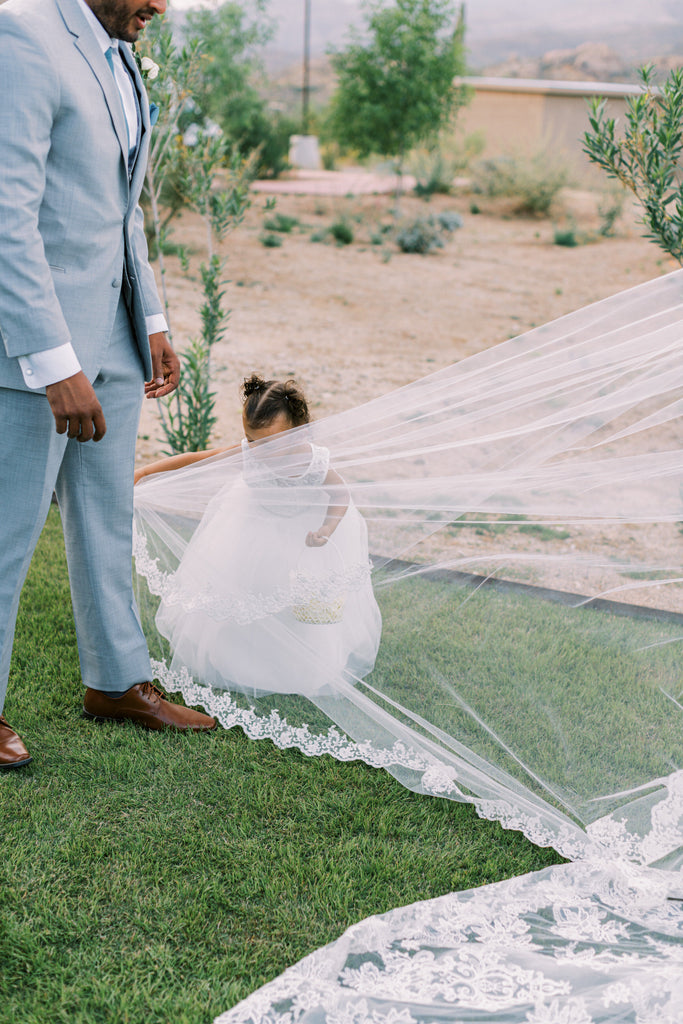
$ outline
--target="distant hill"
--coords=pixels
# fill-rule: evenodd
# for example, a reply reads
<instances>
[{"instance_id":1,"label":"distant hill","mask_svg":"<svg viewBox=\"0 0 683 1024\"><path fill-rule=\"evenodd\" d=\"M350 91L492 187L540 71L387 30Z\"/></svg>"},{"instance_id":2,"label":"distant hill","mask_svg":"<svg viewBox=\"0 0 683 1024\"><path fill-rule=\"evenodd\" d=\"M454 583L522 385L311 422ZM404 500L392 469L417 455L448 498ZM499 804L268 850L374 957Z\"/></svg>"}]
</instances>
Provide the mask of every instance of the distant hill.
<instances>
[{"instance_id":1,"label":"distant hill","mask_svg":"<svg viewBox=\"0 0 683 1024\"><path fill-rule=\"evenodd\" d=\"M466 42L471 73L505 77L636 82L638 66L652 61L663 75L683 62L683 6L679 0L529 0L513 6L509 0L468 0L466 7ZM302 83L304 0L268 0L267 12L277 31L262 55L269 81L263 87L273 108L299 113ZM343 47L351 27L363 28L362 0L311 0L311 105L324 106L333 92L335 81L328 54L330 49ZM185 10L194 0L174 0L170 12L174 21L182 25Z\"/></svg>"},{"instance_id":2,"label":"distant hill","mask_svg":"<svg viewBox=\"0 0 683 1024\"><path fill-rule=\"evenodd\" d=\"M466 41L472 70L479 71L514 58L538 57L553 50L572 50L586 43L606 45L617 54L626 68L632 68L654 57L683 52L683 8L679 0L530 0L512 5L509 0L470 0L466 4ZM328 48L343 46L350 25L363 26L361 0L311 0L311 53L321 57ZM269 65L280 69L302 57L304 0L269 0L268 9L278 28L267 55Z\"/></svg>"},{"instance_id":3,"label":"distant hill","mask_svg":"<svg viewBox=\"0 0 683 1024\"><path fill-rule=\"evenodd\" d=\"M640 63L629 60L605 43L586 42L570 49L553 49L540 56L512 56L502 62L482 69L482 73L489 76L510 78L545 79L568 81L637 82ZM648 63L654 64L661 81L672 68L683 65L683 57L675 54L649 56Z\"/></svg>"}]
</instances>

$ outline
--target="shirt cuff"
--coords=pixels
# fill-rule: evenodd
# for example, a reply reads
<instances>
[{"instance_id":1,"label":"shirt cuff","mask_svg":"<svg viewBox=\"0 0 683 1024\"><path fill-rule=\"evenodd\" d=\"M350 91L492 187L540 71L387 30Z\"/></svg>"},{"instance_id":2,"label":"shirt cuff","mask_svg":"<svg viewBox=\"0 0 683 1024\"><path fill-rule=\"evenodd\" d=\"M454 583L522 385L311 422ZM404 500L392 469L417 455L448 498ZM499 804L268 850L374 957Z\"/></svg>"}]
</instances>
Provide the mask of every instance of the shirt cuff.
<instances>
[{"instance_id":1,"label":"shirt cuff","mask_svg":"<svg viewBox=\"0 0 683 1024\"><path fill-rule=\"evenodd\" d=\"M66 379L81 371L81 366L70 342L58 347L17 357L25 384L31 389L37 389Z\"/></svg>"},{"instance_id":2,"label":"shirt cuff","mask_svg":"<svg viewBox=\"0 0 683 1024\"><path fill-rule=\"evenodd\" d=\"M168 332L168 326L164 314L160 313L147 316L146 321L147 334L150 335L161 332Z\"/></svg>"}]
</instances>

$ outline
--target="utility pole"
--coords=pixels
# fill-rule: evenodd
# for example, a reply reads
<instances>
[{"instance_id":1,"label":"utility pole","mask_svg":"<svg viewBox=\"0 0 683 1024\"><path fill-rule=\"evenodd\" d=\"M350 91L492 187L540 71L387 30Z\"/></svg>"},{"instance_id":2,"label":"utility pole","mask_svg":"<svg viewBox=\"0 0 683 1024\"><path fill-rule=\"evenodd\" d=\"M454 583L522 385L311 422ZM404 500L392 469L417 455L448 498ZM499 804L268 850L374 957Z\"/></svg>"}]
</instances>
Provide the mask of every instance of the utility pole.
<instances>
[{"instance_id":1,"label":"utility pole","mask_svg":"<svg viewBox=\"0 0 683 1024\"><path fill-rule=\"evenodd\" d=\"M303 71L302 106L302 134L305 136L309 134L309 107L310 85L310 31L311 9L311 0L304 0L304 48Z\"/></svg>"}]
</instances>

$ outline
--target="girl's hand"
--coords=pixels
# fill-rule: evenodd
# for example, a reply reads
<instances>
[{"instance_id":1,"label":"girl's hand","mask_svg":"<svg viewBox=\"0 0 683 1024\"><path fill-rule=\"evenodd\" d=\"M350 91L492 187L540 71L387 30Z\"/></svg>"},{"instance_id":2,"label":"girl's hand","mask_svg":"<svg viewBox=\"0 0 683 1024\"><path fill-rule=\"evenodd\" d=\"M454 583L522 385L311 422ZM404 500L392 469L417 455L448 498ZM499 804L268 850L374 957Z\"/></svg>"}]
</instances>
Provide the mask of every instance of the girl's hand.
<instances>
[{"instance_id":1,"label":"girl's hand","mask_svg":"<svg viewBox=\"0 0 683 1024\"><path fill-rule=\"evenodd\" d=\"M307 546L314 547L323 546L327 543L329 538L328 535L319 530L314 532L312 531L307 534L305 542Z\"/></svg>"}]
</instances>

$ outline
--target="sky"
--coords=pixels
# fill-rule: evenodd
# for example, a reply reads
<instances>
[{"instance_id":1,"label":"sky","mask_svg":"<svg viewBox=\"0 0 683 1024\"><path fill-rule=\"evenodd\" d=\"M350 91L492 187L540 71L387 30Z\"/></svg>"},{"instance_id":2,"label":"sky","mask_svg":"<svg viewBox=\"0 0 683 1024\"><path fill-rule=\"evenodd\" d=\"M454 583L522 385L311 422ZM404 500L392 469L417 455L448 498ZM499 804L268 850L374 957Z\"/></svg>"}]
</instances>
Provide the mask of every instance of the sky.
<instances>
[{"instance_id":1,"label":"sky","mask_svg":"<svg viewBox=\"0 0 683 1024\"><path fill-rule=\"evenodd\" d=\"M625 55L645 59L667 52L683 52L683 4L678 0L533 0L514 3L510 0L466 0L467 45L473 57L484 61L503 60L512 55L539 56L553 48L570 48L582 42L606 42ZM363 25L362 0L311 0L311 50L314 55L324 53L329 46L338 47L343 45L350 24ZM270 48L296 54L302 50L304 0L268 0L268 11L279 27ZM170 0L170 7L179 11L198 6L212 6L219 0ZM252 0L240 0L247 11Z\"/></svg>"}]
</instances>

